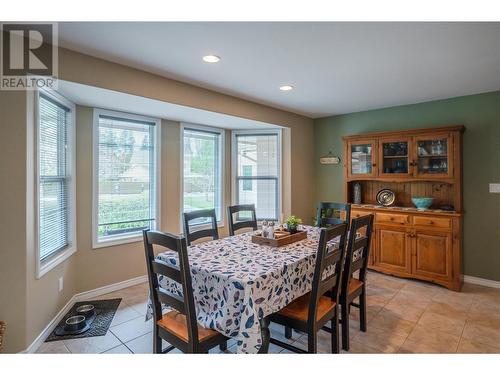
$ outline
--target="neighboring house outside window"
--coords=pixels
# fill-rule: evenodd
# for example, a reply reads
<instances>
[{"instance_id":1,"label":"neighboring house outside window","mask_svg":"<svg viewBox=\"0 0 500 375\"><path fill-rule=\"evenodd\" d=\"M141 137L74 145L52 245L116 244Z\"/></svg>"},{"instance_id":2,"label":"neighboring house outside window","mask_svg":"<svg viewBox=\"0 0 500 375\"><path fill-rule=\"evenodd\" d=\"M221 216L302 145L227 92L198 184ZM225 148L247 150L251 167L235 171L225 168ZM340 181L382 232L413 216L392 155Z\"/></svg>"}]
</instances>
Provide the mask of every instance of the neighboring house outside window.
<instances>
[{"instance_id":1,"label":"neighboring house outside window","mask_svg":"<svg viewBox=\"0 0 500 375\"><path fill-rule=\"evenodd\" d=\"M280 219L281 201L281 183L280 179L281 157L280 130L274 131L233 131L233 174L234 192L233 199L236 204L255 204L257 217L260 220L276 220Z\"/></svg>"}]
</instances>

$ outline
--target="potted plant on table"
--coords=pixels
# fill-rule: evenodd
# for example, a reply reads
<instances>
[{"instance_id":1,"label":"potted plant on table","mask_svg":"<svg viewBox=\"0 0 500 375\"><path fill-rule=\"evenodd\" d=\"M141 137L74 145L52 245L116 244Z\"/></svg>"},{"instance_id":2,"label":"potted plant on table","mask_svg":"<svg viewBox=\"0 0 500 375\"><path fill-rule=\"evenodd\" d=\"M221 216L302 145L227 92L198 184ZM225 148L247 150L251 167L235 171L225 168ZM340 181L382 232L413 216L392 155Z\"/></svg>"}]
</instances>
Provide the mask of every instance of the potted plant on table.
<instances>
[{"instance_id":1,"label":"potted plant on table","mask_svg":"<svg viewBox=\"0 0 500 375\"><path fill-rule=\"evenodd\" d=\"M287 218L286 223L288 232L291 234L297 233L298 225L302 223L302 220L293 215L292 215Z\"/></svg>"}]
</instances>

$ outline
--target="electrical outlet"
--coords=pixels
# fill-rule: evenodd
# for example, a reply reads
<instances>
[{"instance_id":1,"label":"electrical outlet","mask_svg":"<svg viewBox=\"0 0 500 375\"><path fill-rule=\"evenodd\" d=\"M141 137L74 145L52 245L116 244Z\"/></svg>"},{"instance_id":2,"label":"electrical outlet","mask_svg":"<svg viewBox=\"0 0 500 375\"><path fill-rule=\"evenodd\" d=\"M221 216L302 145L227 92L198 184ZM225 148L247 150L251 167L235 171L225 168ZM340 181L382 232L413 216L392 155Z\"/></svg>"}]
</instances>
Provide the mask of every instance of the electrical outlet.
<instances>
[{"instance_id":1,"label":"electrical outlet","mask_svg":"<svg viewBox=\"0 0 500 375\"><path fill-rule=\"evenodd\" d=\"M500 193L500 183L490 183L489 186L489 192L492 193Z\"/></svg>"},{"instance_id":2,"label":"electrical outlet","mask_svg":"<svg viewBox=\"0 0 500 375\"><path fill-rule=\"evenodd\" d=\"M62 275L59 279L59 291L60 293L63 289L63 284L64 280Z\"/></svg>"}]
</instances>

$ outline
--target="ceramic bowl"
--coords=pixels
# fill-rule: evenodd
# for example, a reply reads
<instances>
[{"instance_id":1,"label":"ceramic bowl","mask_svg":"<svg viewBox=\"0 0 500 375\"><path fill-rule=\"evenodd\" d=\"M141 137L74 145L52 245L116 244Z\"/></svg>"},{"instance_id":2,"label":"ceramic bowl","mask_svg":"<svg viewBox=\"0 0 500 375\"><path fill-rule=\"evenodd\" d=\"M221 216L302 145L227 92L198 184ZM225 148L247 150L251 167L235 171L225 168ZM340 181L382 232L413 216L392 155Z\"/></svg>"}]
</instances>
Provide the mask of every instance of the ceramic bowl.
<instances>
[{"instance_id":1,"label":"ceramic bowl","mask_svg":"<svg viewBox=\"0 0 500 375\"><path fill-rule=\"evenodd\" d=\"M412 197L411 199L413 203L417 208L418 209L427 209L431 206L433 202L433 198L423 197Z\"/></svg>"}]
</instances>

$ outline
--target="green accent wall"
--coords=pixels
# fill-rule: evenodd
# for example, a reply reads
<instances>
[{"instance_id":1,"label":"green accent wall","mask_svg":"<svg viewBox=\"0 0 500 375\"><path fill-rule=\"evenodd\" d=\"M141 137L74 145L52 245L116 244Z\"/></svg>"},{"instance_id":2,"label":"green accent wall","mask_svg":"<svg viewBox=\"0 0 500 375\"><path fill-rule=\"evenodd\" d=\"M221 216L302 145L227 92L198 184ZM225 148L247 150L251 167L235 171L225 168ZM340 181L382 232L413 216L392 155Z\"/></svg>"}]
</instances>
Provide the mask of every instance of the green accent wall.
<instances>
[{"instance_id":1,"label":"green accent wall","mask_svg":"<svg viewBox=\"0 0 500 375\"><path fill-rule=\"evenodd\" d=\"M330 150L336 155L341 155L344 162L342 136L378 131L434 127L449 125L462 125L466 127L463 138L463 177L464 219L464 238L463 259L465 275L500 281L500 194L489 193L489 183L500 183L500 91L396 107L386 108L323 118L315 120L315 169L316 201L343 201L344 196L343 165L321 165L318 160Z\"/></svg>"}]
</instances>

